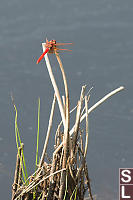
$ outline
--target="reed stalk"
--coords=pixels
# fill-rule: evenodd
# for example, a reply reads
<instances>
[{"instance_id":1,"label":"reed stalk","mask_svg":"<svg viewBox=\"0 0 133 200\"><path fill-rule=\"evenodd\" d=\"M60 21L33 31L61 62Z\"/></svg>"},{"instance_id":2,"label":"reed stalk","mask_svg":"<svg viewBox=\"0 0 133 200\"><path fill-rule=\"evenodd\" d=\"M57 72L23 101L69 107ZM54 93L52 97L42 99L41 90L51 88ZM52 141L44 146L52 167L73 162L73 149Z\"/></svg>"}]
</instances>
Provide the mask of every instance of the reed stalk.
<instances>
[{"instance_id":1,"label":"reed stalk","mask_svg":"<svg viewBox=\"0 0 133 200\"><path fill-rule=\"evenodd\" d=\"M42 167L44 160L47 148L49 139L52 126L52 124L54 112L56 100L56 97L54 93L54 96L52 105L50 117L49 122L48 128L45 141L42 154L41 159L39 165L39 167Z\"/></svg>"},{"instance_id":2,"label":"reed stalk","mask_svg":"<svg viewBox=\"0 0 133 200\"><path fill-rule=\"evenodd\" d=\"M96 103L89 109L88 110L88 115L93 111L99 106L103 103L108 99L119 92L125 89L124 88L123 86L120 87L114 90L113 91L106 95ZM58 152L62 147L63 143L62 142L54 152L54 154L58 153ZM81 117L80 122L80 123L85 119L86 115L86 113ZM73 134L74 130L75 125L74 127L73 125L73 127L70 131L70 136Z\"/></svg>"},{"instance_id":3,"label":"reed stalk","mask_svg":"<svg viewBox=\"0 0 133 200\"><path fill-rule=\"evenodd\" d=\"M61 69L64 84L65 92L66 101L65 104L65 120L64 135L63 140L64 150L63 159L62 168L66 168L66 165L69 154L69 132L70 120L70 116L69 99L69 94L67 82L66 77L64 70L63 65L60 58L59 54L56 51L55 53L56 57L60 67L60 71ZM66 171L62 171L61 176L60 184L59 199L62 199L64 195L65 189Z\"/></svg>"},{"instance_id":4,"label":"reed stalk","mask_svg":"<svg viewBox=\"0 0 133 200\"><path fill-rule=\"evenodd\" d=\"M38 163L38 155L39 141L39 137L40 123L40 97L38 100L38 122L37 135L37 139L36 152L36 159L35 170L36 172L36 168Z\"/></svg>"},{"instance_id":5,"label":"reed stalk","mask_svg":"<svg viewBox=\"0 0 133 200\"><path fill-rule=\"evenodd\" d=\"M48 70L52 85L54 89L55 95L56 93L57 100L59 107L59 108L61 115L64 127L65 125L65 113L63 107L63 106L60 95L59 90L56 83L52 70L49 60L47 53L45 56L46 65ZM42 43L43 51L45 51L45 43Z\"/></svg>"},{"instance_id":6,"label":"reed stalk","mask_svg":"<svg viewBox=\"0 0 133 200\"><path fill-rule=\"evenodd\" d=\"M89 132L88 134L89 129L88 124L88 107L87 96L85 96L85 101L86 115L86 140L85 145L84 158L86 158L87 151L88 147L88 138Z\"/></svg>"}]
</instances>

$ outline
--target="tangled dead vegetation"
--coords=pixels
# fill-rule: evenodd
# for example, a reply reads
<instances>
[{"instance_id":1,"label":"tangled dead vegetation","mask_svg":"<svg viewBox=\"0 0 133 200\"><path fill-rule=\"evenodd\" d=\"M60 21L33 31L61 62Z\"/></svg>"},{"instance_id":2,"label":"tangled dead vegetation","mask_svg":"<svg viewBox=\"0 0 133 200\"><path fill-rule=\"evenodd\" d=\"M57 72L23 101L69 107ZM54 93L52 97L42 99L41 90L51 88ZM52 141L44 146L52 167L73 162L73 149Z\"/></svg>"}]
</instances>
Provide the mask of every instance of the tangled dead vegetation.
<instances>
[{"instance_id":1,"label":"tangled dead vegetation","mask_svg":"<svg viewBox=\"0 0 133 200\"><path fill-rule=\"evenodd\" d=\"M83 200L85 197L86 191L88 191L88 199L93 200L94 198L92 194L91 189L90 181L86 159L88 144L89 129L88 120L88 115L98 106L111 96L124 89L124 87L118 88L107 95L90 108L88 110L88 105L90 97L90 90L86 95L86 85L82 86L81 93L79 99L75 108L71 111L69 107L70 104L68 87L66 77L62 63L58 53L55 50L55 54L61 70L62 74L65 91L65 94L62 99L54 77L50 63L47 55L45 55L46 64L48 69L49 74L54 90L54 96L52 104L47 133L42 154L36 170L32 175L28 177L26 181L23 181L23 167L24 162L23 157L23 146L22 142L18 149L14 182L12 186L12 200L53 200L61 200L66 199L75 200ZM55 135L55 143L53 149L53 156L47 163L44 158L47 158L47 148L51 131L56 101L58 102L58 104L62 120L58 125L57 128L53 134ZM73 111L76 111L75 118L75 122L72 129L70 131L70 116ZM85 127L82 127L82 122L85 118ZM44 43L43 46L44 49Z\"/></svg>"}]
</instances>

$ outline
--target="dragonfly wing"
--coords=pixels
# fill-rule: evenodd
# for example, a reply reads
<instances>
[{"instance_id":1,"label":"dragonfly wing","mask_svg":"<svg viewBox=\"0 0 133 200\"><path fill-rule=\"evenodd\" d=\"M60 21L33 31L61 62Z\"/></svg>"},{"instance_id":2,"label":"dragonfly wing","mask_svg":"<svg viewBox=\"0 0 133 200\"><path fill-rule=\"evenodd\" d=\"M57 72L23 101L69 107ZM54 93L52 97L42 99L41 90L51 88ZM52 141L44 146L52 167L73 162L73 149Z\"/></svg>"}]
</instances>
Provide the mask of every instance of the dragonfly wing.
<instances>
[{"instance_id":1,"label":"dragonfly wing","mask_svg":"<svg viewBox=\"0 0 133 200\"><path fill-rule=\"evenodd\" d=\"M74 43L57 43L54 45L58 46L62 45L60 46L67 45L72 45Z\"/></svg>"},{"instance_id":2,"label":"dragonfly wing","mask_svg":"<svg viewBox=\"0 0 133 200\"><path fill-rule=\"evenodd\" d=\"M68 51L73 51L68 49L63 49L57 48L57 50L61 50Z\"/></svg>"}]
</instances>

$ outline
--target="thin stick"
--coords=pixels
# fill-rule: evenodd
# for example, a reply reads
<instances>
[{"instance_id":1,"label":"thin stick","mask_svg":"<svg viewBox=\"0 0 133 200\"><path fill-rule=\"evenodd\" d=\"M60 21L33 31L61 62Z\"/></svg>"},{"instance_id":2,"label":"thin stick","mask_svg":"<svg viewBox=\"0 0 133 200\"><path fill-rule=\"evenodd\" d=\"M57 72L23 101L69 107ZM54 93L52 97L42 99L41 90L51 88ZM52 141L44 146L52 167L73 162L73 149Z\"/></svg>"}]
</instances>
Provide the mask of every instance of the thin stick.
<instances>
[{"instance_id":1,"label":"thin stick","mask_svg":"<svg viewBox=\"0 0 133 200\"><path fill-rule=\"evenodd\" d=\"M74 129L73 145L73 151L75 154L75 150L77 142L78 133L80 120L81 106L81 102L79 99L77 106L76 120L75 122Z\"/></svg>"},{"instance_id":2,"label":"thin stick","mask_svg":"<svg viewBox=\"0 0 133 200\"><path fill-rule=\"evenodd\" d=\"M49 60L48 56L49 55L45 54L45 58L46 64L49 74L53 87L57 98L57 103L58 101L59 108L61 115L63 123L64 127L65 125L65 115L64 111L63 106L60 95L59 90L56 83L52 70ZM42 43L43 51L44 53L45 49L45 43Z\"/></svg>"},{"instance_id":3,"label":"thin stick","mask_svg":"<svg viewBox=\"0 0 133 200\"><path fill-rule=\"evenodd\" d=\"M18 187L20 187L22 183L22 165L20 165L19 172L18 185ZM22 152L24 148L24 144L22 142L21 145L20 156L21 158L19 159L23 161L23 156Z\"/></svg>"},{"instance_id":4,"label":"thin stick","mask_svg":"<svg viewBox=\"0 0 133 200\"><path fill-rule=\"evenodd\" d=\"M59 147L60 141L60 132L61 134L60 130L62 123L62 121L61 121L57 128L55 136L55 147L56 149L58 145Z\"/></svg>"},{"instance_id":5,"label":"thin stick","mask_svg":"<svg viewBox=\"0 0 133 200\"><path fill-rule=\"evenodd\" d=\"M40 125L40 98L38 98L38 125L37 134L37 138L36 151L36 160L35 171L38 163L38 153L39 143L39 139Z\"/></svg>"},{"instance_id":6,"label":"thin stick","mask_svg":"<svg viewBox=\"0 0 133 200\"><path fill-rule=\"evenodd\" d=\"M54 94L53 102L52 105L50 117L49 122L47 133L44 146L41 158L39 165L39 167L42 167L45 156L45 155L47 148L49 138L51 130L53 118L54 111L56 100L56 95Z\"/></svg>"},{"instance_id":7,"label":"thin stick","mask_svg":"<svg viewBox=\"0 0 133 200\"><path fill-rule=\"evenodd\" d=\"M67 81L66 76L64 70L63 65L60 58L58 53L55 51L55 54L58 62L61 70L64 83L65 91L66 98L69 98L69 95Z\"/></svg>"},{"instance_id":8,"label":"thin stick","mask_svg":"<svg viewBox=\"0 0 133 200\"><path fill-rule=\"evenodd\" d=\"M87 183L88 187L88 191L90 196L90 200L93 200L92 191L91 192L90 179L89 178L87 165L85 162L84 170Z\"/></svg>"},{"instance_id":9,"label":"thin stick","mask_svg":"<svg viewBox=\"0 0 133 200\"><path fill-rule=\"evenodd\" d=\"M62 168L66 168L66 163L67 163L69 148L68 150L69 144L69 142L71 142L69 139L69 131L70 117L69 100L69 95L67 82L66 77L62 63L58 53L55 50L56 57L59 64L61 70L64 83L65 91L66 100L65 107L65 116L66 120L64 128L64 136L63 140L64 146L64 150L63 161ZM59 199L62 199L64 195L65 188L66 176L66 171L62 171L61 175L60 186L59 195Z\"/></svg>"},{"instance_id":10,"label":"thin stick","mask_svg":"<svg viewBox=\"0 0 133 200\"><path fill-rule=\"evenodd\" d=\"M88 102L89 100L90 93L93 88L92 86L87 93L86 96L88 96ZM71 113L77 108L77 104L70 112ZM86 108L84 108L82 112L84 112L84 109ZM83 87L86 86L85 84ZM84 98L83 99L84 101ZM81 114L82 114L82 113L81 112Z\"/></svg>"},{"instance_id":11,"label":"thin stick","mask_svg":"<svg viewBox=\"0 0 133 200\"><path fill-rule=\"evenodd\" d=\"M15 192L17 191L17 188L19 176L20 164L20 159L21 151L21 147L19 147L18 150L16 162L16 166L14 178L14 182L12 186L12 200L14 199Z\"/></svg>"},{"instance_id":12,"label":"thin stick","mask_svg":"<svg viewBox=\"0 0 133 200\"><path fill-rule=\"evenodd\" d=\"M82 116L85 110L85 105L81 113L81 117ZM89 102L90 98L90 94L87 98L87 102ZM86 94L86 96L87 96L87 95Z\"/></svg>"},{"instance_id":13,"label":"thin stick","mask_svg":"<svg viewBox=\"0 0 133 200\"><path fill-rule=\"evenodd\" d=\"M100 100L89 109L88 110L88 115L100 105L104 102L109 98L119 92L125 88L122 86L114 90L108 94L106 95ZM86 113L81 117L80 122L82 122L86 116ZM70 137L73 133L74 129L74 126L70 131Z\"/></svg>"},{"instance_id":14,"label":"thin stick","mask_svg":"<svg viewBox=\"0 0 133 200\"><path fill-rule=\"evenodd\" d=\"M85 145L84 158L86 158L87 151L88 147L88 107L87 96L85 96L85 101L86 115L86 141Z\"/></svg>"},{"instance_id":15,"label":"thin stick","mask_svg":"<svg viewBox=\"0 0 133 200\"><path fill-rule=\"evenodd\" d=\"M100 100L89 109L88 110L88 115L100 105L104 102L109 98L119 92L123 90L125 88L122 86L114 90L108 94L106 95ZM59 151L63 144L62 142L54 152L55 155L58 151ZM86 116L86 113L81 117L80 122L82 122ZM74 130L74 125L73 127L70 131L70 136L73 134Z\"/></svg>"},{"instance_id":16,"label":"thin stick","mask_svg":"<svg viewBox=\"0 0 133 200\"><path fill-rule=\"evenodd\" d=\"M92 86L87 93L86 96L88 96L88 102L90 99L90 95L89 94L93 88ZM70 115L75 109L76 111L76 109L78 105L77 104L74 108L73 107L71 111L70 109ZM81 115L84 113L85 107L84 107L81 113ZM62 126L62 121L60 123ZM62 98L63 99L64 99L63 95ZM86 86L85 84L83 87ZM84 101L84 98L83 99ZM64 104L64 103L63 102L63 104Z\"/></svg>"},{"instance_id":17,"label":"thin stick","mask_svg":"<svg viewBox=\"0 0 133 200\"><path fill-rule=\"evenodd\" d=\"M27 193L38 185L45 180L51 177L51 176L55 176L54 175L63 171L65 171L67 170L63 168L63 169L57 171L45 177L44 177L37 183L33 186L29 188L29 187L22 192L25 193L26 192Z\"/></svg>"},{"instance_id":18,"label":"thin stick","mask_svg":"<svg viewBox=\"0 0 133 200\"><path fill-rule=\"evenodd\" d=\"M85 91L86 85L82 86L81 92L80 99L78 102L77 107L76 119L74 127L74 131L73 146L73 150L75 154L75 149L77 142L78 133L80 121L81 113L81 109L83 101Z\"/></svg>"},{"instance_id":19,"label":"thin stick","mask_svg":"<svg viewBox=\"0 0 133 200\"><path fill-rule=\"evenodd\" d=\"M16 200L21 196L24 194L29 192L30 191L42 182L52 176L53 176L58 173L62 172L62 171L67 169L63 169L59 170L55 172L54 173L47 176L43 178L37 183L31 187L30 185L30 188L28 184L28 187L23 190L14 200Z\"/></svg>"},{"instance_id":20,"label":"thin stick","mask_svg":"<svg viewBox=\"0 0 133 200\"><path fill-rule=\"evenodd\" d=\"M53 199L54 192L56 183L54 179L54 176L51 176L49 180L50 181L49 185L50 183L49 187L48 196L47 195L47 200L49 200ZM52 157L54 158L53 159L51 169L50 174L53 174L55 172L57 163L57 155L56 155Z\"/></svg>"},{"instance_id":21,"label":"thin stick","mask_svg":"<svg viewBox=\"0 0 133 200\"><path fill-rule=\"evenodd\" d=\"M62 96L62 99L64 107L64 112L65 110L65 96Z\"/></svg>"}]
</instances>

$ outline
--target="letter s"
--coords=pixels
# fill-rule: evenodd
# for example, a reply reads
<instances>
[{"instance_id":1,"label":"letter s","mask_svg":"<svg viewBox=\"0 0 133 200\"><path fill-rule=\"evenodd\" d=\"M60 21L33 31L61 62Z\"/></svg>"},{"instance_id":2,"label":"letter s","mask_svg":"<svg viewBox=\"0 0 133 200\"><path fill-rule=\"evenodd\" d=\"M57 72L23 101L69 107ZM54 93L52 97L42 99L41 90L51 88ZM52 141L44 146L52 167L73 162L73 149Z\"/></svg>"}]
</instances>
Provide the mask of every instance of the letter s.
<instances>
[{"instance_id":1,"label":"letter s","mask_svg":"<svg viewBox=\"0 0 133 200\"><path fill-rule=\"evenodd\" d=\"M129 170L123 170L122 169L121 174L123 177L121 178L122 182L123 182L127 183L131 181L131 175L130 177L131 171ZM124 176L125 178L126 179L123 178Z\"/></svg>"}]
</instances>

